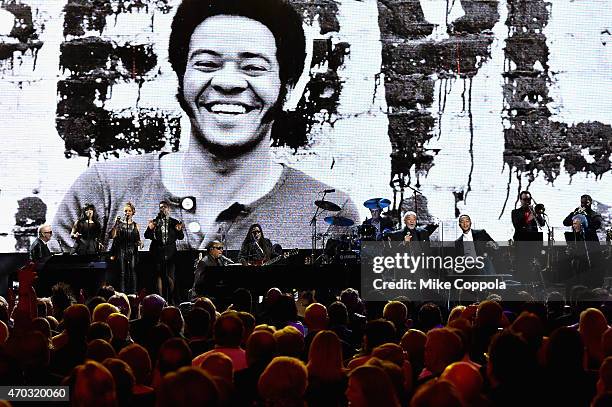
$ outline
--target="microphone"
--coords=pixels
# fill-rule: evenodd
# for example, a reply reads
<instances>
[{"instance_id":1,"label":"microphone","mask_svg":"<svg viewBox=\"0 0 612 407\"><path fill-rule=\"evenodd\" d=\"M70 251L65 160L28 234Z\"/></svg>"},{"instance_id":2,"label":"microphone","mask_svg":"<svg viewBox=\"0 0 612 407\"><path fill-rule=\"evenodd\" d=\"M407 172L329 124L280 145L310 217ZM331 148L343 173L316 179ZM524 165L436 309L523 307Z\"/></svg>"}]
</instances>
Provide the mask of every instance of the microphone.
<instances>
[{"instance_id":1,"label":"microphone","mask_svg":"<svg viewBox=\"0 0 612 407\"><path fill-rule=\"evenodd\" d=\"M322 192L326 193L334 193L335 191L335 189L327 189Z\"/></svg>"},{"instance_id":2,"label":"microphone","mask_svg":"<svg viewBox=\"0 0 612 407\"><path fill-rule=\"evenodd\" d=\"M235 262L231 259L223 255L221 255L220 258L227 264L235 264Z\"/></svg>"}]
</instances>

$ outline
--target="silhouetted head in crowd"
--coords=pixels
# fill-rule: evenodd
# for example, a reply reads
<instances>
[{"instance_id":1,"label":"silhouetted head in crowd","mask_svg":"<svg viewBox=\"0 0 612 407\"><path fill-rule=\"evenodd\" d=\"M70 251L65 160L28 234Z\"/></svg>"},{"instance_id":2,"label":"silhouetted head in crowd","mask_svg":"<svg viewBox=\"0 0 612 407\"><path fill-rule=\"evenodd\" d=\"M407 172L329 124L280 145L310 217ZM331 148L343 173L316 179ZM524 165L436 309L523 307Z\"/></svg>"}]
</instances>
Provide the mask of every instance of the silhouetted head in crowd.
<instances>
[{"instance_id":1,"label":"silhouetted head in crowd","mask_svg":"<svg viewBox=\"0 0 612 407\"><path fill-rule=\"evenodd\" d=\"M99 304L106 303L106 301L103 297L99 296L94 296L90 298L88 298L85 302L85 304L89 310L92 317L95 309Z\"/></svg>"},{"instance_id":2,"label":"silhouetted head in crowd","mask_svg":"<svg viewBox=\"0 0 612 407\"><path fill-rule=\"evenodd\" d=\"M110 372L101 363L90 360L83 364L75 367L66 384L72 383L71 402L72 406L87 407L91 406L110 407L115 407L117 400L114 380Z\"/></svg>"},{"instance_id":3,"label":"silhouetted head in crowd","mask_svg":"<svg viewBox=\"0 0 612 407\"><path fill-rule=\"evenodd\" d=\"M112 346L106 341L101 339L94 339L88 343L87 348L86 355L86 359L94 360L101 363L107 358L111 358L116 357L116 353Z\"/></svg>"},{"instance_id":4,"label":"silhouetted head in crowd","mask_svg":"<svg viewBox=\"0 0 612 407\"><path fill-rule=\"evenodd\" d=\"M98 291L96 295L99 296L103 297L107 302L111 296L115 295L115 290L113 286L109 285L106 285L101 287Z\"/></svg>"},{"instance_id":5,"label":"silhouetted head in crowd","mask_svg":"<svg viewBox=\"0 0 612 407\"><path fill-rule=\"evenodd\" d=\"M375 319L367 322L364 332L364 352L369 355L373 349L378 346L388 342L394 342L396 332L392 323L383 319Z\"/></svg>"},{"instance_id":6,"label":"silhouetted head in crowd","mask_svg":"<svg viewBox=\"0 0 612 407\"><path fill-rule=\"evenodd\" d=\"M51 327L49 322L47 318L39 317L38 317L33 320L32 329L41 333L48 339L50 340L51 338ZM0 332L0 345L2 342L2 335Z\"/></svg>"},{"instance_id":7,"label":"silhouetted head in crowd","mask_svg":"<svg viewBox=\"0 0 612 407\"><path fill-rule=\"evenodd\" d=\"M339 338L333 331L325 330L321 330L314 337L310 345L310 349L308 353L308 362L307 366L309 377L316 377L322 381L331 382L341 380L344 376L342 345Z\"/></svg>"},{"instance_id":8,"label":"silhouetted head in crowd","mask_svg":"<svg viewBox=\"0 0 612 407\"><path fill-rule=\"evenodd\" d=\"M53 315L56 319L60 320L62 318L64 310L72 304L76 302L70 288L67 284L61 282L54 285L51 290L51 301L53 304Z\"/></svg>"},{"instance_id":9,"label":"silhouetted head in crowd","mask_svg":"<svg viewBox=\"0 0 612 407\"><path fill-rule=\"evenodd\" d=\"M68 307L64 312L63 320L64 322L64 327L69 336L70 340L74 340L85 339L90 322L90 314L89 310L85 305L79 304L75 304Z\"/></svg>"},{"instance_id":10,"label":"silhouetted head in crowd","mask_svg":"<svg viewBox=\"0 0 612 407\"><path fill-rule=\"evenodd\" d=\"M132 401L133 393L133 389L136 382L131 367L125 362L116 358L108 358L102 362L103 366L109 370L114 379L118 405L121 406L127 406Z\"/></svg>"},{"instance_id":11,"label":"silhouetted head in crowd","mask_svg":"<svg viewBox=\"0 0 612 407\"><path fill-rule=\"evenodd\" d=\"M231 358L220 352L208 353L201 361L200 367L205 371L212 376L221 378L228 383L233 383L233 363Z\"/></svg>"},{"instance_id":12,"label":"silhouetted head in crowd","mask_svg":"<svg viewBox=\"0 0 612 407\"><path fill-rule=\"evenodd\" d=\"M494 301L488 300L481 302L478 306L475 325L481 328L487 328L496 329L501 326L501 322L502 318L503 310L500 304Z\"/></svg>"},{"instance_id":13,"label":"silhouetted head in crowd","mask_svg":"<svg viewBox=\"0 0 612 407\"><path fill-rule=\"evenodd\" d=\"M233 292L232 297L231 309L237 311L242 311L250 313L252 310L252 297L250 291L244 288L238 288Z\"/></svg>"},{"instance_id":14,"label":"silhouetted head in crowd","mask_svg":"<svg viewBox=\"0 0 612 407\"><path fill-rule=\"evenodd\" d=\"M345 304L339 301L336 301L329 305L328 309L329 321L330 326L342 326L348 324L348 311Z\"/></svg>"},{"instance_id":15,"label":"silhouetted head in crowd","mask_svg":"<svg viewBox=\"0 0 612 407\"><path fill-rule=\"evenodd\" d=\"M463 407L460 394L450 381L434 379L426 383L419 388L417 390L410 403L410 407L428 407L433 406L456 407Z\"/></svg>"},{"instance_id":16,"label":"silhouetted head in crowd","mask_svg":"<svg viewBox=\"0 0 612 407\"><path fill-rule=\"evenodd\" d=\"M175 372L172 372L164 376L157 394L157 407L190 407L194 406L211 407L217 407L219 404L219 392L214 380L211 376L201 369L192 367L184 367Z\"/></svg>"},{"instance_id":17,"label":"silhouetted head in crowd","mask_svg":"<svg viewBox=\"0 0 612 407\"><path fill-rule=\"evenodd\" d=\"M560 327L551 333L546 348L546 355L545 362L548 370L548 374L569 374L567 373L583 370L584 346L579 333L574 329L567 327Z\"/></svg>"},{"instance_id":18,"label":"silhouetted head in crowd","mask_svg":"<svg viewBox=\"0 0 612 407\"><path fill-rule=\"evenodd\" d=\"M524 339L526 339L530 345L537 349L541 346L542 340L544 333L544 327L539 317L535 314L527 312L523 312L512 324L510 328L513 332L518 333L523 335Z\"/></svg>"},{"instance_id":19,"label":"silhouetted head in crowd","mask_svg":"<svg viewBox=\"0 0 612 407\"><path fill-rule=\"evenodd\" d=\"M160 322L166 324L172 331L174 336L181 336L183 332L184 324L184 320L182 315L180 311L177 307L169 306L164 308L161 312L160 317Z\"/></svg>"},{"instance_id":20,"label":"silhouetted head in crowd","mask_svg":"<svg viewBox=\"0 0 612 407\"><path fill-rule=\"evenodd\" d=\"M87 335L87 341L89 342L95 339L101 339L106 341L110 343L113 337L111 329L109 325L105 322L93 322L89 327Z\"/></svg>"},{"instance_id":21,"label":"silhouetted head in crowd","mask_svg":"<svg viewBox=\"0 0 612 407\"><path fill-rule=\"evenodd\" d=\"M138 344L130 344L122 349L118 354L118 358L126 362L132 370L137 384L146 385L150 384L152 369L152 363L149 355L146 349L142 346Z\"/></svg>"},{"instance_id":22,"label":"silhouetted head in crowd","mask_svg":"<svg viewBox=\"0 0 612 407\"><path fill-rule=\"evenodd\" d=\"M124 314L120 313L113 313L107 318L107 322L112 332L113 339L126 340L129 335L129 320Z\"/></svg>"},{"instance_id":23,"label":"silhouetted head in crowd","mask_svg":"<svg viewBox=\"0 0 612 407\"><path fill-rule=\"evenodd\" d=\"M270 317L274 323L280 325L276 327L281 327L285 324L289 322L293 322L298 320L298 313L297 306L294 299L292 295L286 294L279 296L273 304L270 309Z\"/></svg>"},{"instance_id":24,"label":"silhouetted head in crowd","mask_svg":"<svg viewBox=\"0 0 612 407\"><path fill-rule=\"evenodd\" d=\"M476 367L471 363L459 361L451 364L445 368L440 377L441 380L445 380L453 384L462 399L464 406L475 405L480 398L483 387L484 381L482 376Z\"/></svg>"},{"instance_id":25,"label":"silhouetted head in crowd","mask_svg":"<svg viewBox=\"0 0 612 407\"><path fill-rule=\"evenodd\" d=\"M120 312L120 310L115 306L111 304L107 303L102 303L97 305L94 309L92 316L92 322L106 322L107 317L111 314Z\"/></svg>"},{"instance_id":26,"label":"silhouetted head in crowd","mask_svg":"<svg viewBox=\"0 0 612 407\"><path fill-rule=\"evenodd\" d=\"M246 358L248 366L250 367L257 364L266 365L275 356L276 350L276 341L273 334L265 330L255 330L250 336L247 341L246 348Z\"/></svg>"},{"instance_id":27,"label":"silhouetted head in crowd","mask_svg":"<svg viewBox=\"0 0 612 407\"><path fill-rule=\"evenodd\" d=\"M125 315L129 320L131 315L131 308L129 300L127 296L123 293L117 293L110 297L107 302L119 308L121 314Z\"/></svg>"},{"instance_id":28,"label":"silhouetted head in crowd","mask_svg":"<svg viewBox=\"0 0 612 407\"><path fill-rule=\"evenodd\" d=\"M289 325L277 331L273 334L276 341L278 354L282 356L301 357L305 346L303 334L295 327Z\"/></svg>"},{"instance_id":29,"label":"silhouetted head in crowd","mask_svg":"<svg viewBox=\"0 0 612 407\"><path fill-rule=\"evenodd\" d=\"M351 407L369 407L378 406L399 407L400 405L398 400L391 380L382 368L370 365L363 365L350 372L348 384L345 394Z\"/></svg>"},{"instance_id":30,"label":"silhouetted head in crowd","mask_svg":"<svg viewBox=\"0 0 612 407\"><path fill-rule=\"evenodd\" d=\"M589 366L596 368L600 364L603 359L602 341L601 339L604 333L608 328L607 321L604 315L599 309L593 308L589 308L580 313L579 327L579 331L584 343L589 361Z\"/></svg>"},{"instance_id":31,"label":"silhouetted head in crowd","mask_svg":"<svg viewBox=\"0 0 612 407\"><path fill-rule=\"evenodd\" d=\"M230 311L224 313L215 321L214 330L214 342L217 347L222 347L237 348L240 346L243 336L243 331L244 329L242 321L236 312Z\"/></svg>"},{"instance_id":32,"label":"silhouetted head in crowd","mask_svg":"<svg viewBox=\"0 0 612 407\"><path fill-rule=\"evenodd\" d=\"M340 297L340 301L346 306L349 313L355 313L364 314L364 309L358 291L352 288L347 288L341 292Z\"/></svg>"},{"instance_id":33,"label":"silhouetted head in crowd","mask_svg":"<svg viewBox=\"0 0 612 407\"><path fill-rule=\"evenodd\" d=\"M296 358L280 356L273 359L260 376L258 384L258 391L260 396L264 399L267 406L297 406L304 405L303 399L308 383L308 373L306 367L303 362Z\"/></svg>"},{"instance_id":34,"label":"silhouetted head in crowd","mask_svg":"<svg viewBox=\"0 0 612 407\"><path fill-rule=\"evenodd\" d=\"M495 335L490 343L488 355L487 374L489 380L494 388L500 385L512 388L522 388L521 384L531 384L533 376L537 374L538 368L535 350L519 335L506 330Z\"/></svg>"},{"instance_id":35,"label":"silhouetted head in crowd","mask_svg":"<svg viewBox=\"0 0 612 407\"><path fill-rule=\"evenodd\" d=\"M186 314L185 321L185 332L190 338L199 337L207 337L209 333L210 327L210 314L205 309L198 307L194 307Z\"/></svg>"},{"instance_id":36,"label":"silhouetted head in crowd","mask_svg":"<svg viewBox=\"0 0 612 407\"><path fill-rule=\"evenodd\" d=\"M392 362L387 360L383 360L376 357L372 357L364 364L367 366L375 366L381 368L390 379L393 387L396 398L400 401L400 404L403 404L404 400L404 376L401 368L396 364Z\"/></svg>"},{"instance_id":37,"label":"silhouetted head in crowd","mask_svg":"<svg viewBox=\"0 0 612 407\"><path fill-rule=\"evenodd\" d=\"M255 327L256 321L254 316L247 312L241 311L237 313L243 324L243 338L241 342L241 346L244 347L246 344L246 342L253 331Z\"/></svg>"},{"instance_id":38,"label":"silhouetted head in crowd","mask_svg":"<svg viewBox=\"0 0 612 407\"><path fill-rule=\"evenodd\" d=\"M460 337L450 329L446 328L431 329L427 334L427 340L425 344L424 358L425 366L432 374L437 375L441 374L444 369L453 362L460 361L464 354L463 344Z\"/></svg>"},{"instance_id":39,"label":"silhouetted head in crowd","mask_svg":"<svg viewBox=\"0 0 612 407\"><path fill-rule=\"evenodd\" d=\"M304 322L309 331L314 331L326 329L328 325L329 321L328 313L326 307L319 303L313 303L308 306L305 311L304 316Z\"/></svg>"},{"instance_id":40,"label":"silhouetted head in crowd","mask_svg":"<svg viewBox=\"0 0 612 407\"><path fill-rule=\"evenodd\" d=\"M393 363L400 367L402 367L405 359L404 352L400 345L393 343L385 343L374 348L371 354L372 358L377 358L381 360L388 361Z\"/></svg>"},{"instance_id":41,"label":"silhouetted head in crowd","mask_svg":"<svg viewBox=\"0 0 612 407\"><path fill-rule=\"evenodd\" d=\"M198 297L194 303L193 308L201 308L205 310L209 313L210 319L210 326L213 327L216 320L217 316L216 308L214 304L209 298L205 297Z\"/></svg>"},{"instance_id":42,"label":"silhouetted head in crowd","mask_svg":"<svg viewBox=\"0 0 612 407\"><path fill-rule=\"evenodd\" d=\"M162 310L166 305L166 301L160 296L156 294L150 294L145 297L142 301L141 308L141 318L150 320L154 321L158 321Z\"/></svg>"},{"instance_id":43,"label":"silhouetted head in crowd","mask_svg":"<svg viewBox=\"0 0 612 407\"><path fill-rule=\"evenodd\" d=\"M385 306L383 310L383 318L393 323L397 331L403 335L407 327L408 310L405 304L399 301L389 301Z\"/></svg>"},{"instance_id":44,"label":"silhouetted head in crowd","mask_svg":"<svg viewBox=\"0 0 612 407\"><path fill-rule=\"evenodd\" d=\"M180 338L171 338L164 342L159 349L159 354L158 367L160 374L162 377L167 373L175 371L184 366L190 366L193 356L191 350L185 341Z\"/></svg>"},{"instance_id":45,"label":"silhouetted head in crowd","mask_svg":"<svg viewBox=\"0 0 612 407\"><path fill-rule=\"evenodd\" d=\"M443 326L443 320L440 308L436 304L432 303L426 303L421 306L418 312L418 326L424 333L434 328Z\"/></svg>"},{"instance_id":46,"label":"silhouetted head in crowd","mask_svg":"<svg viewBox=\"0 0 612 407\"><path fill-rule=\"evenodd\" d=\"M168 326L162 323L157 323L150 331L147 337L144 339L143 344L149 353L152 361L158 360L158 352L162 344L169 339L173 337L172 331Z\"/></svg>"}]
</instances>

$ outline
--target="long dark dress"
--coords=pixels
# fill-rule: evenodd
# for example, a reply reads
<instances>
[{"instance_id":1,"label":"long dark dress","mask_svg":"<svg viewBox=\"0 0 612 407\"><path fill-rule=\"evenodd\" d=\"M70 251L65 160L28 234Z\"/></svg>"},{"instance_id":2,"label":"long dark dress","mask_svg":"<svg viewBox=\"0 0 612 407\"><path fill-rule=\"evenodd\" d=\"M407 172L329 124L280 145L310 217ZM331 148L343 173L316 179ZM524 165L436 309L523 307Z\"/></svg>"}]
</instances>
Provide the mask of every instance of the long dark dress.
<instances>
[{"instance_id":1,"label":"long dark dress","mask_svg":"<svg viewBox=\"0 0 612 407\"><path fill-rule=\"evenodd\" d=\"M137 288L136 279L136 266L138 254L138 245L141 239L135 222L129 223L122 222L116 227L117 231L113 243L113 250L119 266L119 290L127 294L135 293Z\"/></svg>"},{"instance_id":2,"label":"long dark dress","mask_svg":"<svg viewBox=\"0 0 612 407\"><path fill-rule=\"evenodd\" d=\"M79 220L75 226L75 231L80 233L80 237L76 241L76 243L73 252L79 255L88 255L97 254L99 246L98 244L101 232L101 226L99 222L88 223L86 220Z\"/></svg>"}]
</instances>

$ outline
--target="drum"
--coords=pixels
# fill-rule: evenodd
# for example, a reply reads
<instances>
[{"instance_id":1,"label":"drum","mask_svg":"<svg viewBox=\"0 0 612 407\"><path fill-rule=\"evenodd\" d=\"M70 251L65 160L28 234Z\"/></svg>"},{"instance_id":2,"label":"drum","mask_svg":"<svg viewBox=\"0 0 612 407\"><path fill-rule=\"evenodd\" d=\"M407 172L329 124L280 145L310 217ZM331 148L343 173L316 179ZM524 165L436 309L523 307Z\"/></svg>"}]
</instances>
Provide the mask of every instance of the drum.
<instances>
[{"instance_id":1,"label":"drum","mask_svg":"<svg viewBox=\"0 0 612 407\"><path fill-rule=\"evenodd\" d=\"M376 240L376 227L370 224L364 224L360 226L359 225L358 232L360 240Z\"/></svg>"},{"instance_id":2,"label":"drum","mask_svg":"<svg viewBox=\"0 0 612 407\"><path fill-rule=\"evenodd\" d=\"M328 239L325 246L325 253L327 256L332 258L335 257L342 251L351 249L351 243L352 239L347 235L340 235L333 238Z\"/></svg>"}]
</instances>

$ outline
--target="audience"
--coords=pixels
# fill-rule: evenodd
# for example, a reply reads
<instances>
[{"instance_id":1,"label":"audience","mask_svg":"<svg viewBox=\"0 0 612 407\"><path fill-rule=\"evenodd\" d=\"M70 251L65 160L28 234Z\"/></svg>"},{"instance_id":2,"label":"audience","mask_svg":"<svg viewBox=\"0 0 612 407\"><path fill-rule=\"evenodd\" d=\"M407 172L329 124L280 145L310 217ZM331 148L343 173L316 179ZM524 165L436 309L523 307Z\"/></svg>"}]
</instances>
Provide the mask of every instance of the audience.
<instances>
[{"instance_id":1,"label":"audience","mask_svg":"<svg viewBox=\"0 0 612 407\"><path fill-rule=\"evenodd\" d=\"M253 308L251 291L239 288L226 298L200 298L177 307L168 306L160 295L128 296L106 285L93 297L76 300L64 283L54 286L50 298L35 298L28 312L0 297L0 382L7 385L44 386L64 384L71 387L71 404L79 406L307 406L311 407L378 406L536 406L541 405L608 406L612 397L612 330L608 323L610 296L606 290L574 289L568 302L555 291L539 302L526 292L518 302L505 302L498 293L475 303L413 302L406 298L385 302L365 302L354 288L311 298L300 317L293 296L277 288L269 289L261 308ZM216 307L231 303L226 311L219 313ZM418 310L413 329L412 310Z\"/></svg>"}]
</instances>

